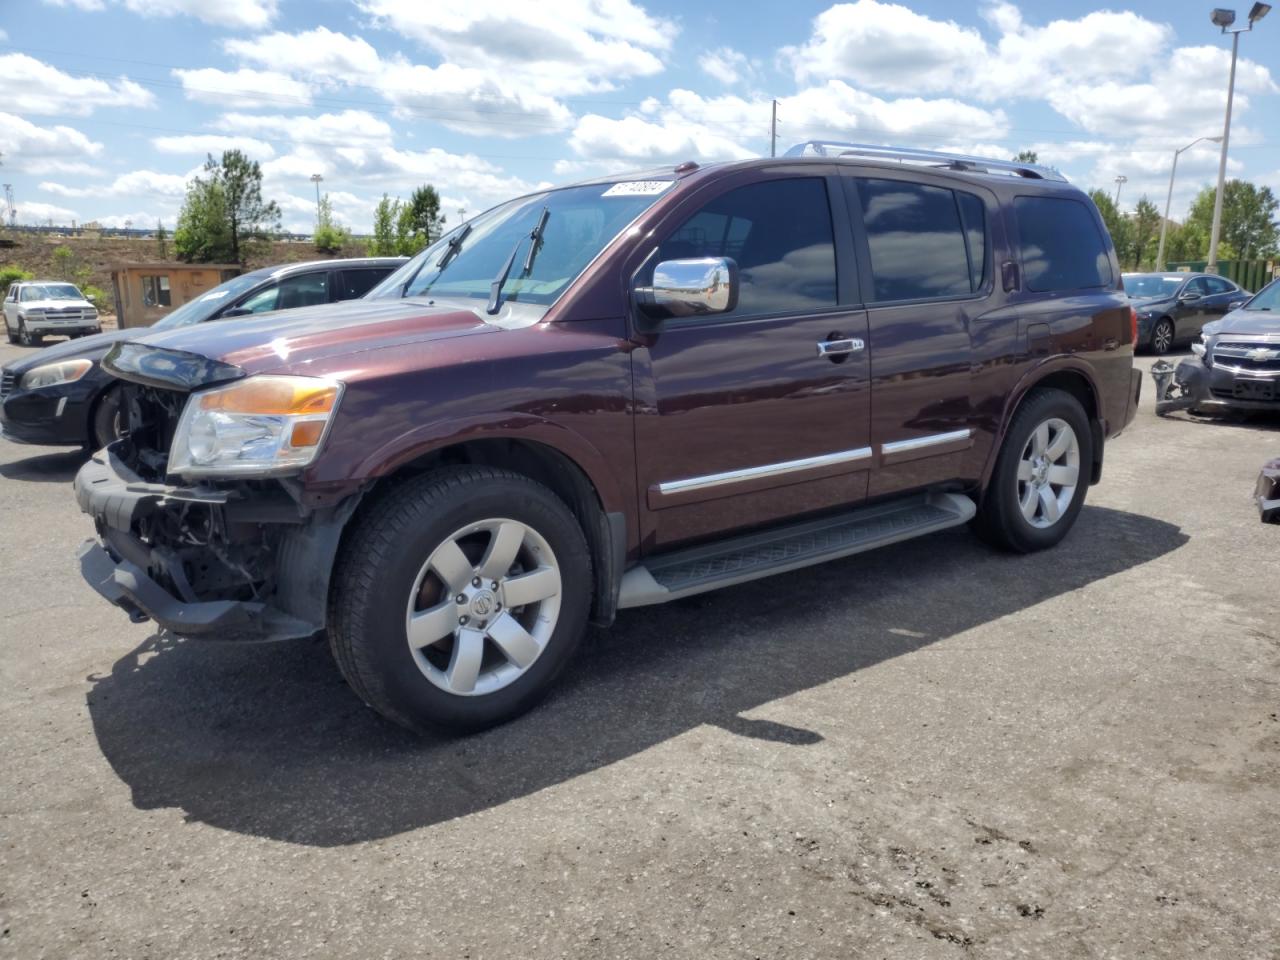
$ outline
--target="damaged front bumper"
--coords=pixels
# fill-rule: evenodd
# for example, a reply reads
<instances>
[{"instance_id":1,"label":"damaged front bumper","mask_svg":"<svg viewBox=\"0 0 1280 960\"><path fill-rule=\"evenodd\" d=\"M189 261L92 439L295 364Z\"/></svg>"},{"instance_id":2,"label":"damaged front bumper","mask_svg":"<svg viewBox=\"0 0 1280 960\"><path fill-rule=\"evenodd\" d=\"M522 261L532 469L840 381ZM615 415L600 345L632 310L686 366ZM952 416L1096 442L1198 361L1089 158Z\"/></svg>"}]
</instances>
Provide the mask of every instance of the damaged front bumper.
<instances>
[{"instance_id":1,"label":"damaged front bumper","mask_svg":"<svg viewBox=\"0 0 1280 960\"><path fill-rule=\"evenodd\" d=\"M1181 360L1175 368L1165 361L1158 361L1151 370L1156 389L1156 414L1163 416L1179 410L1192 410L1207 413L1235 410L1280 412L1280 376L1248 375L1234 368L1221 365L1208 366L1197 356Z\"/></svg>"},{"instance_id":2,"label":"damaged front bumper","mask_svg":"<svg viewBox=\"0 0 1280 960\"><path fill-rule=\"evenodd\" d=\"M1255 501L1259 509L1262 522L1280 524L1280 457L1264 465L1258 478L1255 489Z\"/></svg>"},{"instance_id":3,"label":"damaged front bumper","mask_svg":"<svg viewBox=\"0 0 1280 960\"><path fill-rule=\"evenodd\" d=\"M74 486L81 510L94 518L99 536L84 543L78 552L82 574L90 586L137 621L150 619L176 635L224 640L269 641L309 636L324 628L329 576L342 528L358 497L327 511L305 511L283 492L234 485L224 488L207 485L184 487L142 481L117 454L121 441L95 454L78 472Z\"/></svg>"}]
</instances>

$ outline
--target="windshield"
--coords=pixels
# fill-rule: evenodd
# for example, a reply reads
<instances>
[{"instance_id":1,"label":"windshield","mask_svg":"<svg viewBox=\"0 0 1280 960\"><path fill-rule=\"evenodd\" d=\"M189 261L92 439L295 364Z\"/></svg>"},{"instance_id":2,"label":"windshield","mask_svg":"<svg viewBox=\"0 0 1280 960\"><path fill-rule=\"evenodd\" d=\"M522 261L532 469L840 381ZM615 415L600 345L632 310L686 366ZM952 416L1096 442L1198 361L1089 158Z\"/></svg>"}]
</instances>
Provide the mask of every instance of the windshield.
<instances>
[{"instance_id":1,"label":"windshield","mask_svg":"<svg viewBox=\"0 0 1280 960\"><path fill-rule=\"evenodd\" d=\"M83 294L73 285L65 283L61 284L43 284L25 287L22 290L21 301L52 300L84 300Z\"/></svg>"},{"instance_id":2,"label":"windshield","mask_svg":"<svg viewBox=\"0 0 1280 960\"><path fill-rule=\"evenodd\" d=\"M1131 298L1171 297L1185 281L1186 277L1175 276L1143 275L1125 275L1122 280L1126 294Z\"/></svg>"},{"instance_id":3,"label":"windshield","mask_svg":"<svg viewBox=\"0 0 1280 960\"><path fill-rule=\"evenodd\" d=\"M513 252L518 253L501 288L502 301L550 305L614 237L670 187L674 181L632 181L614 184L600 184L556 190L510 201L462 224L404 265L368 294L367 298L429 297L457 297L486 301ZM535 257L529 261L530 235L542 220L546 217Z\"/></svg>"},{"instance_id":4,"label":"windshield","mask_svg":"<svg viewBox=\"0 0 1280 960\"><path fill-rule=\"evenodd\" d=\"M193 300L182 305L152 325L152 329L171 329L202 322L227 305L237 296L262 283L265 277L259 275L248 275L234 278L223 283Z\"/></svg>"},{"instance_id":5,"label":"windshield","mask_svg":"<svg viewBox=\"0 0 1280 960\"><path fill-rule=\"evenodd\" d=\"M1275 280L1267 286L1250 300L1243 308L1247 310L1270 311L1280 310L1280 280Z\"/></svg>"}]
</instances>

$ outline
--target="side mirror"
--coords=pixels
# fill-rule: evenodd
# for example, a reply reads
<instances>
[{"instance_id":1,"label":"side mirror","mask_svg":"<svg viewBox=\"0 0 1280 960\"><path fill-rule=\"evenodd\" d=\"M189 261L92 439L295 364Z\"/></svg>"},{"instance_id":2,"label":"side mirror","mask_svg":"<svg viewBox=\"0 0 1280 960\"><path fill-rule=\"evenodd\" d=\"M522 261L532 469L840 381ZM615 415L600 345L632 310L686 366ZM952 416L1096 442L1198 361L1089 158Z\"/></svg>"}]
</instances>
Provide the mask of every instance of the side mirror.
<instances>
[{"instance_id":1,"label":"side mirror","mask_svg":"<svg viewBox=\"0 0 1280 960\"><path fill-rule=\"evenodd\" d=\"M1201 299L1202 295L1197 292L1187 292L1182 294L1178 298L1179 302L1189 302Z\"/></svg>"},{"instance_id":2,"label":"side mirror","mask_svg":"<svg viewBox=\"0 0 1280 960\"><path fill-rule=\"evenodd\" d=\"M654 319L710 315L731 311L737 304L739 285L738 269L735 261L730 258L695 258L664 261L655 266L652 286L635 288L636 303L645 314Z\"/></svg>"},{"instance_id":3,"label":"side mirror","mask_svg":"<svg viewBox=\"0 0 1280 960\"><path fill-rule=\"evenodd\" d=\"M252 311L244 307L234 307L221 314L220 319L224 319L251 315Z\"/></svg>"}]
</instances>

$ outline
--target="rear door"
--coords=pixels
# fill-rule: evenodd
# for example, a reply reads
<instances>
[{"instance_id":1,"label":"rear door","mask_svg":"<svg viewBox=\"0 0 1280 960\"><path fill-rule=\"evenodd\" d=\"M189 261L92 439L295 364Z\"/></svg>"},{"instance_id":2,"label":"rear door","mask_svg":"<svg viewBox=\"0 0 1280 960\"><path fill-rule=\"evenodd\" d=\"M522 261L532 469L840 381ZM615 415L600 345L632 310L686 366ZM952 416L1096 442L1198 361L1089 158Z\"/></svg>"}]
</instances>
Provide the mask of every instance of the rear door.
<instances>
[{"instance_id":1,"label":"rear door","mask_svg":"<svg viewBox=\"0 0 1280 960\"><path fill-rule=\"evenodd\" d=\"M869 350L872 402L870 439L877 452L877 464L870 481L870 496L898 493L970 476L975 468L972 402L973 329L993 293L989 221L997 208L995 197L980 187L958 190L951 181L913 172L877 171L873 174L849 173L845 181L868 304Z\"/></svg>"},{"instance_id":2,"label":"rear door","mask_svg":"<svg viewBox=\"0 0 1280 960\"><path fill-rule=\"evenodd\" d=\"M1232 305L1245 299L1241 294L1238 287L1229 281L1220 277L1201 278L1205 283L1208 293L1203 305L1202 318L1202 324L1221 318L1232 309Z\"/></svg>"},{"instance_id":3,"label":"rear door","mask_svg":"<svg viewBox=\"0 0 1280 960\"><path fill-rule=\"evenodd\" d=\"M371 267L347 268L335 272L331 295L334 302L356 299L362 297L393 270L389 267Z\"/></svg>"}]
</instances>

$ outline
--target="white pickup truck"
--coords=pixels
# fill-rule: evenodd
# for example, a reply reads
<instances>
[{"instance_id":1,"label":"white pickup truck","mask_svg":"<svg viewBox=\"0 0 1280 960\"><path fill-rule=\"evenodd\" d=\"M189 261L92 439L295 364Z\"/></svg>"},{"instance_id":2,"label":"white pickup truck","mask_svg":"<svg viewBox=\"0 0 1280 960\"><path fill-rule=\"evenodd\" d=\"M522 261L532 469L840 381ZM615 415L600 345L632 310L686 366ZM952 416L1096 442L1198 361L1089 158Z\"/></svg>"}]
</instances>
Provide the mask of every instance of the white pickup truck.
<instances>
[{"instance_id":1,"label":"white pickup truck","mask_svg":"<svg viewBox=\"0 0 1280 960\"><path fill-rule=\"evenodd\" d=\"M61 335L76 336L101 333L101 326L97 310L74 284L58 281L27 281L12 283L2 305L7 335L10 343L20 343L27 346L38 345L44 335Z\"/></svg>"}]
</instances>

